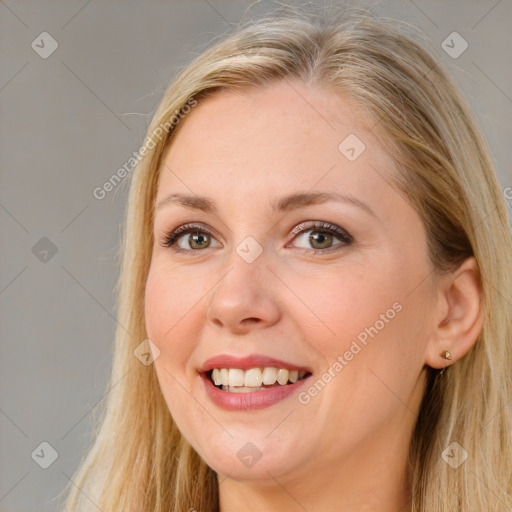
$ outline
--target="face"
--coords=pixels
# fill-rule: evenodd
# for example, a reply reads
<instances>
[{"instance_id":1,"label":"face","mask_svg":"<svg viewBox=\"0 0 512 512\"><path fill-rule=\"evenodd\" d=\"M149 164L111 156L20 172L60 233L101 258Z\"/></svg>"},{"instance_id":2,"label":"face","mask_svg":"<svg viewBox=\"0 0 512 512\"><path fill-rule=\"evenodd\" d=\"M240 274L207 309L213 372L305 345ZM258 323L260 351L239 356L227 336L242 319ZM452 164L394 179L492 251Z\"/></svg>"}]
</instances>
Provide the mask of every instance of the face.
<instances>
[{"instance_id":1,"label":"face","mask_svg":"<svg viewBox=\"0 0 512 512\"><path fill-rule=\"evenodd\" d=\"M162 393L178 428L199 454L217 472L235 479L264 482L270 474L281 482L313 474L318 467L356 472L365 468L379 472L395 458L403 461L424 388L424 369L431 297L425 231L420 217L390 184L395 163L357 116L357 110L346 97L316 86L280 82L242 93L223 91L200 103L183 122L163 162L157 191L152 260L146 286L145 311L147 334L160 352L154 363ZM284 200L290 195L332 193L307 200ZM191 200L168 199L170 194L191 196ZM213 376L221 386L211 383L210 369L218 369Z\"/></svg>"}]
</instances>

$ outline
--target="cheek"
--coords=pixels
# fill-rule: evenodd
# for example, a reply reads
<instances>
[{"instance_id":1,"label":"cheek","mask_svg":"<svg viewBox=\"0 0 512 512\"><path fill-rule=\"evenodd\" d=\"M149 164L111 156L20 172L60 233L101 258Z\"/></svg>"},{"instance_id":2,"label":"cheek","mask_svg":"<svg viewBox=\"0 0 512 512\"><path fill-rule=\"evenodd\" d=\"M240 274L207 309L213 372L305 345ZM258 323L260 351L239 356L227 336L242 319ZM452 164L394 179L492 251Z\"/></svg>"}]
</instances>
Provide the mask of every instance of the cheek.
<instances>
[{"instance_id":1,"label":"cheek","mask_svg":"<svg viewBox=\"0 0 512 512\"><path fill-rule=\"evenodd\" d=\"M170 273L154 267L149 273L146 284L145 295L145 320L148 337L157 345L161 352L161 357L155 362L157 366L162 364L176 366L184 361L194 344L189 341L197 334L194 330L199 325L194 316L194 306L198 300L198 290L185 280L179 277L179 273ZM172 352L172 358L168 357Z\"/></svg>"},{"instance_id":2,"label":"cheek","mask_svg":"<svg viewBox=\"0 0 512 512\"><path fill-rule=\"evenodd\" d=\"M304 340L313 345L314 350L323 355L325 370L319 377L329 381L323 400L335 409L331 402L350 404L344 407L340 417L341 422L344 414L350 414L353 422L368 418L369 411L380 411L384 416L402 404L390 390L407 390L412 388L424 364L423 355L425 344L425 311L427 298L422 287L417 288L414 293L410 294L415 276L406 275L406 268L387 262L363 269L353 266L325 275L318 275L314 278L298 279L292 285L298 297L304 297L311 311L301 305L293 314L300 327ZM405 391L400 400L407 401L408 391Z\"/></svg>"},{"instance_id":3,"label":"cheek","mask_svg":"<svg viewBox=\"0 0 512 512\"><path fill-rule=\"evenodd\" d=\"M145 294L145 315L146 329L149 339L157 346L160 351L159 357L153 362L163 396L172 415L180 430L187 426L187 415L191 413L186 407L191 395L183 388L187 386L186 366L199 336L194 330L198 325L197 318L194 322L194 313L199 309L192 306L197 302L197 292L184 278L179 276L180 272L171 272L163 267L153 266L150 270L146 283Z\"/></svg>"},{"instance_id":4,"label":"cheek","mask_svg":"<svg viewBox=\"0 0 512 512\"><path fill-rule=\"evenodd\" d=\"M293 315L304 331L304 340L314 340L316 347L331 361L349 349L353 340L358 340L362 348L370 340L386 331L389 333L396 318L400 315L401 303L401 295L399 281L391 278L389 270L379 269L359 268L353 265L333 270L328 273L297 279L293 282L288 281L298 297L303 298L304 303L296 306Z\"/></svg>"}]
</instances>

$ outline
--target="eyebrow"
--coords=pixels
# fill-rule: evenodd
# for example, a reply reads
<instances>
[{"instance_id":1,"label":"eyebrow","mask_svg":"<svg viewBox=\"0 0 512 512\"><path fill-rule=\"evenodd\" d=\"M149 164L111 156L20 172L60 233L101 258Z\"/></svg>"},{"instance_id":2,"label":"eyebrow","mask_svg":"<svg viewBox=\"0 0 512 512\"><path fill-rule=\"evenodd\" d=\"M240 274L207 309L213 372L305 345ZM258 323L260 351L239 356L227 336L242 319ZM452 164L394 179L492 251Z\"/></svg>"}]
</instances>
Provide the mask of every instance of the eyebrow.
<instances>
[{"instance_id":1,"label":"eyebrow","mask_svg":"<svg viewBox=\"0 0 512 512\"><path fill-rule=\"evenodd\" d=\"M344 194L329 192L299 192L271 201L270 205L272 210L276 212L288 212L300 208L332 201L347 203L362 209L371 215L377 217L375 213L367 204L352 196ZM208 197L175 193L168 195L155 204L155 211L171 204L176 204L188 209L197 210L209 213L218 213L214 200Z\"/></svg>"}]
</instances>

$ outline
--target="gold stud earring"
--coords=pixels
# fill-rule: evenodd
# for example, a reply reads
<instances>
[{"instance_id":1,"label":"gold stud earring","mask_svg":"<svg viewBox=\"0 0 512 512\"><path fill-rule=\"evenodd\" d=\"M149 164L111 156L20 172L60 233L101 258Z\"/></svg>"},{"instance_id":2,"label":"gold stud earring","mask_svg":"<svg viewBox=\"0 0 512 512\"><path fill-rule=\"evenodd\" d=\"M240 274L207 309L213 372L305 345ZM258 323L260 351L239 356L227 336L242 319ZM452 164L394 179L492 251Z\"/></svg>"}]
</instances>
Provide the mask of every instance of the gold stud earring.
<instances>
[{"instance_id":1,"label":"gold stud earring","mask_svg":"<svg viewBox=\"0 0 512 512\"><path fill-rule=\"evenodd\" d=\"M452 358L452 353L448 350L443 350L440 354L440 356L447 360L451 360Z\"/></svg>"},{"instance_id":2,"label":"gold stud earring","mask_svg":"<svg viewBox=\"0 0 512 512\"><path fill-rule=\"evenodd\" d=\"M441 350L440 356L447 360L451 360L452 359L452 355L451 351L447 350L443 350L442 352ZM442 368L442 369L438 374L437 376L440 377L444 372L447 366L446 364L446 366Z\"/></svg>"}]
</instances>

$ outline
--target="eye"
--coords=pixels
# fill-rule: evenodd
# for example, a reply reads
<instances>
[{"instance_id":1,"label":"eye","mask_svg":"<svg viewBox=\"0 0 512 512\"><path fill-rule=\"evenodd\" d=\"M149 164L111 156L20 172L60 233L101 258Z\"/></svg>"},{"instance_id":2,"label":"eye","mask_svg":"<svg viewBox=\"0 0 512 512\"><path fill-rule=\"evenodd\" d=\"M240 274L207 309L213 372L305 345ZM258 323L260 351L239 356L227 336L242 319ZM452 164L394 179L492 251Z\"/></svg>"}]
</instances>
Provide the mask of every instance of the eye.
<instances>
[{"instance_id":1,"label":"eye","mask_svg":"<svg viewBox=\"0 0 512 512\"><path fill-rule=\"evenodd\" d=\"M163 239L161 241L161 246L171 248L176 252L198 252L196 251L209 248L212 240L214 240L212 233L201 224L185 224L173 231L164 235Z\"/></svg>"},{"instance_id":2,"label":"eye","mask_svg":"<svg viewBox=\"0 0 512 512\"><path fill-rule=\"evenodd\" d=\"M340 245L345 246L349 245L353 243L353 238L343 229L338 226L325 222L318 221L314 222L304 222L300 224L292 230L292 234L301 233L295 240L302 240L311 247L303 247L307 252L326 253L333 247ZM341 242L334 243L337 238Z\"/></svg>"},{"instance_id":3,"label":"eye","mask_svg":"<svg viewBox=\"0 0 512 512\"><path fill-rule=\"evenodd\" d=\"M307 248L301 248L307 252L320 253L332 252L329 250L339 245L347 246L353 243L353 238L343 229L336 225L319 221L314 222L304 222L295 227L291 233L292 235L299 234L294 240L303 240L312 245ZM160 246L170 248L174 251L180 253L196 253L201 250L207 249L211 247L212 240L215 240L211 231L201 224L185 224L170 232L165 234L160 242ZM334 243L337 238L338 243Z\"/></svg>"}]
</instances>

